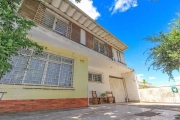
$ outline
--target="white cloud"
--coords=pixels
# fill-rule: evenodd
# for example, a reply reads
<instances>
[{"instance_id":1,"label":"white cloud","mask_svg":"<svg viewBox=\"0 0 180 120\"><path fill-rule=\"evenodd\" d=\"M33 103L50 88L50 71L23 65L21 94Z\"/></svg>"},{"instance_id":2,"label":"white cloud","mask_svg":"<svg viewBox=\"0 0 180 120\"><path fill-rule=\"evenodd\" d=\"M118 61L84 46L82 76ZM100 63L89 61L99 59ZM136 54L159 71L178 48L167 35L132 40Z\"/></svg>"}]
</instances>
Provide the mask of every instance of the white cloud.
<instances>
[{"instance_id":1,"label":"white cloud","mask_svg":"<svg viewBox=\"0 0 180 120\"><path fill-rule=\"evenodd\" d=\"M135 76L140 77L144 76L144 74L138 74Z\"/></svg>"},{"instance_id":2,"label":"white cloud","mask_svg":"<svg viewBox=\"0 0 180 120\"><path fill-rule=\"evenodd\" d=\"M149 77L149 80L153 80L157 78L155 77Z\"/></svg>"},{"instance_id":3,"label":"white cloud","mask_svg":"<svg viewBox=\"0 0 180 120\"><path fill-rule=\"evenodd\" d=\"M114 9L108 9L113 12L111 13L113 14L117 12L117 11L124 12L131 8L132 7L137 7L138 6L137 1L138 0L115 0L115 1L112 7Z\"/></svg>"},{"instance_id":4,"label":"white cloud","mask_svg":"<svg viewBox=\"0 0 180 120\"><path fill-rule=\"evenodd\" d=\"M80 3L76 3L75 0L69 0L78 7L93 19L95 20L99 18L97 17L100 17L100 13L98 12L96 7L94 6L93 5L93 1L91 0L81 0L81 2Z\"/></svg>"},{"instance_id":5,"label":"white cloud","mask_svg":"<svg viewBox=\"0 0 180 120\"><path fill-rule=\"evenodd\" d=\"M141 78L145 75L143 74L138 74L136 75L138 80L138 81L142 81L143 78Z\"/></svg>"},{"instance_id":6,"label":"white cloud","mask_svg":"<svg viewBox=\"0 0 180 120\"><path fill-rule=\"evenodd\" d=\"M174 80L180 80L180 76L176 76L178 77L174 77Z\"/></svg>"}]
</instances>

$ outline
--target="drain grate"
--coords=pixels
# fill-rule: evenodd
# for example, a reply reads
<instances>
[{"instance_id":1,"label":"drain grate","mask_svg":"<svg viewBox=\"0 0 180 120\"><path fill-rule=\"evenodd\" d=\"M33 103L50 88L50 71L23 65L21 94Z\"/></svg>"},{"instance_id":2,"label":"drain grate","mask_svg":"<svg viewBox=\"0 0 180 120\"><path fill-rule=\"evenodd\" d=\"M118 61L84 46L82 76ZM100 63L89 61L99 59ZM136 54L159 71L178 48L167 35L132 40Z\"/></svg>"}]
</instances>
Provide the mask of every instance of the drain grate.
<instances>
[{"instance_id":1,"label":"drain grate","mask_svg":"<svg viewBox=\"0 0 180 120\"><path fill-rule=\"evenodd\" d=\"M133 115L140 116L145 116L150 117L155 116L160 114L161 113L157 113L150 111L145 111L147 112L137 113L139 114L135 114Z\"/></svg>"}]
</instances>

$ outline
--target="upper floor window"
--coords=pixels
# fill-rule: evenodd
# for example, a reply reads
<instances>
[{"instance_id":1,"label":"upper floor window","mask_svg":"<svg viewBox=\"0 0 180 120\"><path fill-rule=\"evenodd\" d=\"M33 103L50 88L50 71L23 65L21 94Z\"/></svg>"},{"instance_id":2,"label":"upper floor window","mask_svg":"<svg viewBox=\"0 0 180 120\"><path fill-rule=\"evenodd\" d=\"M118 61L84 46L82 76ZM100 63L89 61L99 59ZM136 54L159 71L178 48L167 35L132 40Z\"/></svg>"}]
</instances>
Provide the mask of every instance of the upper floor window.
<instances>
[{"instance_id":1,"label":"upper floor window","mask_svg":"<svg viewBox=\"0 0 180 120\"><path fill-rule=\"evenodd\" d=\"M30 84L41 85L60 86L70 87L72 86L73 74L73 59L71 59L56 55L44 52L37 56L33 50L30 50L22 49L20 52L22 55L12 57L13 66L12 70L5 75L0 79L0 83L17 84Z\"/></svg>"},{"instance_id":2,"label":"upper floor window","mask_svg":"<svg viewBox=\"0 0 180 120\"><path fill-rule=\"evenodd\" d=\"M102 74L96 73L92 73L91 71L88 75L88 81L95 82L102 82Z\"/></svg>"},{"instance_id":3,"label":"upper floor window","mask_svg":"<svg viewBox=\"0 0 180 120\"><path fill-rule=\"evenodd\" d=\"M44 14L44 16L41 24L50 29L52 29L61 34L65 36L67 36L68 28L68 23L69 25L68 21L61 17L57 15L54 15L56 14L50 11L51 10L46 10Z\"/></svg>"},{"instance_id":4,"label":"upper floor window","mask_svg":"<svg viewBox=\"0 0 180 120\"><path fill-rule=\"evenodd\" d=\"M105 43L101 41L96 38L94 38L94 50L101 53L102 54L107 55L106 44Z\"/></svg>"},{"instance_id":5,"label":"upper floor window","mask_svg":"<svg viewBox=\"0 0 180 120\"><path fill-rule=\"evenodd\" d=\"M113 59L113 60L118 62L126 64L125 63L124 57L123 53L113 48L112 47Z\"/></svg>"}]
</instances>

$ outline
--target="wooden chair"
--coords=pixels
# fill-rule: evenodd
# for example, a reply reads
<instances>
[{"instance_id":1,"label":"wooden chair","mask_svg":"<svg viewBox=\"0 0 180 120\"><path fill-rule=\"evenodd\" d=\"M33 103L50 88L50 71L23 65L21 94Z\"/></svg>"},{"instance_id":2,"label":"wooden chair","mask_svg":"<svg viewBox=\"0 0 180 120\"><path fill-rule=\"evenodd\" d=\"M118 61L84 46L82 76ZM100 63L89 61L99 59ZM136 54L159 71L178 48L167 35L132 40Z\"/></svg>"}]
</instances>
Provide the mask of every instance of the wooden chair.
<instances>
[{"instance_id":1,"label":"wooden chair","mask_svg":"<svg viewBox=\"0 0 180 120\"><path fill-rule=\"evenodd\" d=\"M115 97L113 95L112 91L106 91L107 97L107 102L110 103L110 98L113 98L113 103L115 103Z\"/></svg>"},{"instance_id":2,"label":"wooden chair","mask_svg":"<svg viewBox=\"0 0 180 120\"><path fill-rule=\"evenodd\" d=\"M92 91L92 104L100 104L101 100L101 98L99 97L97 97L96 91Z\"/></svg>"}]
</instances>

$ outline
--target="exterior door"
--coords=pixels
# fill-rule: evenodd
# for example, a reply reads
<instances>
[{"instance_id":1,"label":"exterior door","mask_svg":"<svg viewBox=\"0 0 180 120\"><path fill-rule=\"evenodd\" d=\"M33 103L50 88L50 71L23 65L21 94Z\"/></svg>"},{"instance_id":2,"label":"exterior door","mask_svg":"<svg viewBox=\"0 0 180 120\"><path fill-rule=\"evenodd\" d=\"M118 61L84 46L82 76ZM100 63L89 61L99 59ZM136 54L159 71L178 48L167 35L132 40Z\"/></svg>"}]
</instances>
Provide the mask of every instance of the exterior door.
<instances>
[{"instance_id":1,"label":"exterior door","mask_svg":"<svg viewBox=\"0 0 180 120\"><path fill-rule=\"evenodd\" d=\"M110 84L110 88L113 93L113 94L115 97L116 102L125 102L125 92L124 88L123 81L122 79L114 78L109 77L111 78L109 78Z\"/></svg>"}]
</instances>

